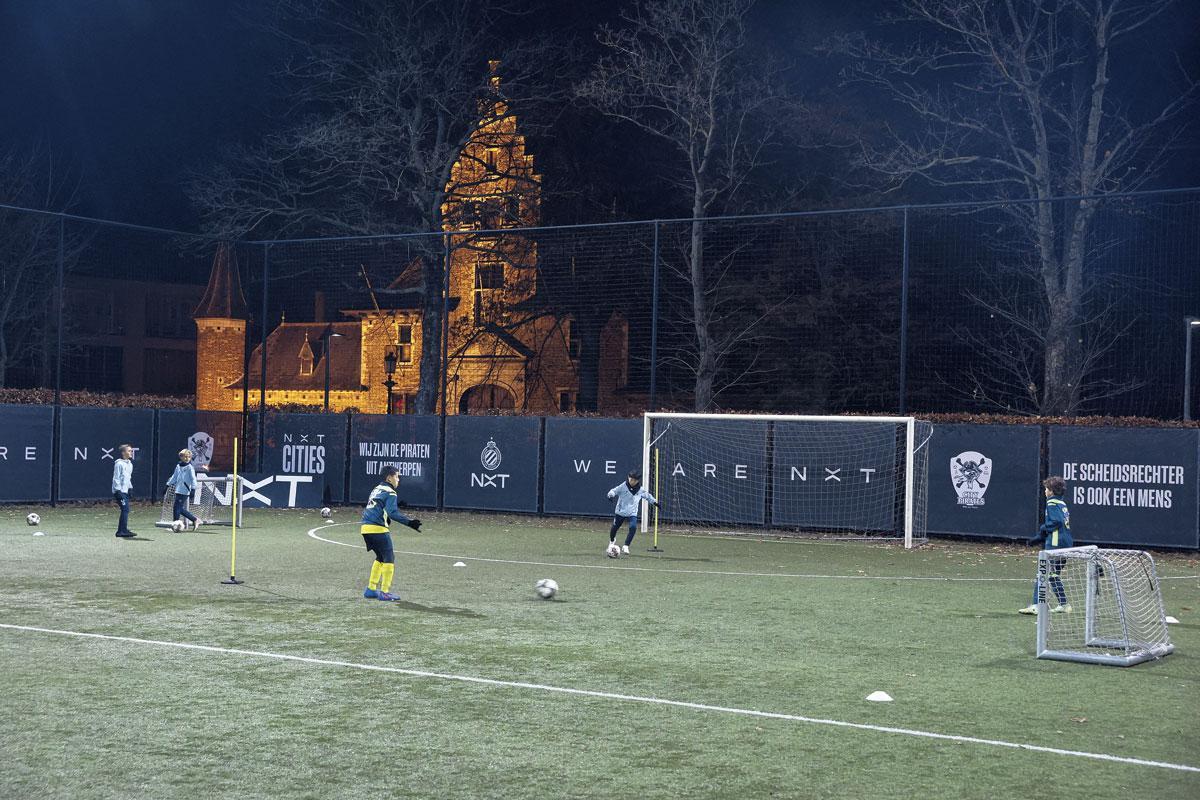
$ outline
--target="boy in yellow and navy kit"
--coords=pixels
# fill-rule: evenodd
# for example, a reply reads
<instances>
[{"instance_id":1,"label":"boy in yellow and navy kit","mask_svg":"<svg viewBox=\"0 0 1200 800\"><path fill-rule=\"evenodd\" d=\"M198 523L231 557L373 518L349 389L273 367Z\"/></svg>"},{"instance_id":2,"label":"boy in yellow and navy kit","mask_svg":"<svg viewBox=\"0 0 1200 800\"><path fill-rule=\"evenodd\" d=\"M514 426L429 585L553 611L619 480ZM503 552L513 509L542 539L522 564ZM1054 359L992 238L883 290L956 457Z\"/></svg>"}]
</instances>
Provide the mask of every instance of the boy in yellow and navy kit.
<instances>
[{"instance_id":1,"label":"boy in yellow and navy kit","mask_svg":"<svg viewBox=\"0 0 1200 800\"><path fill-rule=\"evenodd\" d=\"M399 512L399 503L396 491L399 481L397 468L389 466L381 469L379 485L374 488L362 515L360 530L367 550L375 553L368 585L363 594L364 598L394 601L400 598L389 593L394 573L394 551L389 529L390 521L394 520L416 531L420 531L421 523L420 519L410 519Z\"/></svg>"},{"instance_id":2,"label":"boy in yellow and navy kit","mask_svg":"<svg viewBox=\"0 0 1200 800\"><path fill-rule=\"evenodd\" d=\"M1047 551L1073 547L1073 542L1070 529L1070 515L1068 507L1062 497L1065 492L1065 482L1062 477L1052 476L1043 481L1044 493L1046 497L1045 519L1036 536L1029 540L1028 544L1040 546ZM1037 614L1039 602L1045 597L1045 584L1049 582L1059 604L1051 609L1051 613L1062 613L1071 611L1060 575L1062 569L1066 563L1066 558L1049 558L1047 563L1039 561L1039 574L1034 586L1032 604L1019 610L1023 614Z\"/></svg>"}]
</instances>

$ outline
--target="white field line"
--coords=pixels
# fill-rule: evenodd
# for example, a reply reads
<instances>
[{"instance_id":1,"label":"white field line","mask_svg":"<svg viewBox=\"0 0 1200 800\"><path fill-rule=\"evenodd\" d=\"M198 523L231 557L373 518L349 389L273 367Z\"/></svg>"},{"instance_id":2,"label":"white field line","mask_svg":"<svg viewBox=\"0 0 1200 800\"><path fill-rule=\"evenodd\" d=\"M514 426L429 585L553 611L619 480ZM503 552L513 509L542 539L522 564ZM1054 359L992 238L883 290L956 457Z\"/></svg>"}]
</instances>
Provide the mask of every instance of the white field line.
<instances>
[{"instance_id":1,"label":"white field line","mask_svg":"<svg viewBox=\"0 0 1200 800\"><path fill-rule=\"evenodd\" d=\"M411 551L395 550L398 554L423 557L519 565L585 569L595 569L726 576L787 578L798 579L953 582L1014 582L1031 583L1035 578L959 577L925 576L832 575L789 573L726 571L687 569L670 569L600 564L580 564L502 559L460 555L451 555ZM343 525L354 525L358 523L333 523L308 530L307 535L313 539L332 544L360 549L362 545L338 541L320 536L317 532ZM1200 579L1200 576L1177 576L1176 579ZM1160 576L1159 581L1173 579Z\"/></svg>"},{"instance_id":2,"label":"white field line","mask_svg":"<svg viewBox=\"0 0 1200 800\"><path fill-rule=\"evenodd\" d=\"M500 688L518 689L643 704L803 723L961 743L1004 748L1194 773L1200 773L1200 767L1107 754L1063 749L1023 743L948 734L897 727L876 725L782 713L713 705L645 696L641 696L437 672L224 647L0 623L2 629L77 638L109 641L230 655L236 655L328 667L338 667Z\"/></svg>"}]
</instances>

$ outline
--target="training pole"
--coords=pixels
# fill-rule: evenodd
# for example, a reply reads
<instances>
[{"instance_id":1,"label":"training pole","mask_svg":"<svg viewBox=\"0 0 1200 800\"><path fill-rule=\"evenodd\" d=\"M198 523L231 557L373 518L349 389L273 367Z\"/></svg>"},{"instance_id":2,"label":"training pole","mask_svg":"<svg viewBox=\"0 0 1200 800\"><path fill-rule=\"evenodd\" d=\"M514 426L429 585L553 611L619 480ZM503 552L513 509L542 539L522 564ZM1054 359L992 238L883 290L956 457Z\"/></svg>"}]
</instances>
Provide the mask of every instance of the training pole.
<instances>
[{"instance_id":1,"label":"training pole","mask_svg":"<svg viewBox=\"0 0 1200 800\"><path fill-rule=\"evenodd\" d=\"M232 509L231 563L229 579L221 581L222 584L231 585L237 585L245 582L236 578L236 540L238 521L240 509L240 499L238 471L238 439L234 436L233 445L233 479L231 491L232 495L231 503Z\"/></svg>"},{"instance_id":2,"label":"training pole","mask_svg":"<svg viewBox=\"0 0 1200 800\"><path fill-rule=\"evenodd\" d=\"M664 552L658 546L658 532L659 510L657 503L653 509L653 544L651 548L648 548L648 552ZM659 451L656 447L654 450L654 496L657 501L659 498Z\"/></svg>"}]
</instances>

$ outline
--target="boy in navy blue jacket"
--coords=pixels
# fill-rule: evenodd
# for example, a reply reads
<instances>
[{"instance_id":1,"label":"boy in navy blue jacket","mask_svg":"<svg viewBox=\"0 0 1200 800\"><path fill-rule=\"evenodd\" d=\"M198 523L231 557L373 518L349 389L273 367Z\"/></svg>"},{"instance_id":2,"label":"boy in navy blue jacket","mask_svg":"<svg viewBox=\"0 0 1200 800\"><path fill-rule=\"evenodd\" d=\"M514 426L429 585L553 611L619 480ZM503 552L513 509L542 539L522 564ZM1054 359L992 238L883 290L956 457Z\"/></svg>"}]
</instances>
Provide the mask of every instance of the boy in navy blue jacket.
<instances>
[{"instance_id":1,"label":"boy in navy blue jacket","mask_svg":"<svg viewBox=\"0 0 1200 800\"><path fill-rule=\"evenodd\" d=\"M196 473L190 462L193 456L192 452L188 449L184 449L178 452L179 460L172 476L167 482L167 486L175 490L172 519L177 521L181 519L191 522L192 530L199 528L199 521L188 509L188 500L196 486Z\"/></svg>"},{"instance_id":2,"label":"boy in navy blue jacket","mask_svg":"<svg viewBox=\"0 0 1200 800\"><path fill-rule=\"evenodd\" d=\"M1043 481L1044 493L1046 497L1045 519L1036 536L1030 539L1028 543L1047 551L1073 547L1073 542L1070 529L1070 515L1068 507L1062 498L1065 491L1065 483L1062 477L1052 476ZM1071 611L1060 576L1061 571L1066 562L1066 558L1049 558L1047 562L1039 561L1039 574L1034 586L1032 604L1019 610L1023 614L1037 614L1039 604L1045 597L1045 584L1049 582L1059 604L1051 609L1051 613L1062 613Z\"/></svg>"},{"instance_id":3,"label":"boy in navy blue jacket","mask_svg":"<svg viewBox=\"0 0 1200 800\"><path fill-rule=\"evenodd\" d=\"M410 519L399 512L399 502L396 491L399 481L398 471L394 466L383 467L380 473L380 483L373 489L362 515L360 531L367 550L375 554L368 585L363 594L364 598L395 602L399 597L390 593L394 572L394 551L389 527L392 520L419 532L422 524L419 519Z\"/></svg>"}]
</instances>

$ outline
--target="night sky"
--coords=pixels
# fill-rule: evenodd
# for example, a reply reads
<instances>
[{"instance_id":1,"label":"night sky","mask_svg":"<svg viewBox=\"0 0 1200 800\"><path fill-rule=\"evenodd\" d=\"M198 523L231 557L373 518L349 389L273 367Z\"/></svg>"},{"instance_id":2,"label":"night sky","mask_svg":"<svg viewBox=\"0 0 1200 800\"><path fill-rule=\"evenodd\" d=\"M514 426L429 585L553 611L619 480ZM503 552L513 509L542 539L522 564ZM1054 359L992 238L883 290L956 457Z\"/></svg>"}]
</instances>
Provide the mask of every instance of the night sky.
<instances>
[{"instance_id":1,"label":"night sky","mask_svg":"<svg viewBox=\"0 0 1200 800\"><path fill-rule=\"evenodd\" d=\"M279 104L271 74L283 56L278 43L238 19L245 0L5 0L0 7L0 136L3 143L49 146L58 163L71 166L79 184L78 214L193 230L200 224L185 192L188 176L213 164L230 144L252 144L271 127ZM761 2L756 10L757 35L791 57L813 63L811 47L831 32L868 24L885 3L869 0L811 0L807 2ZM537 16L547 35L573 35L587 43L596 24L614 16L610 4L587 1L535 4L552 10ZM1179 52L1194 72L1200 72L1196 30L1200 27L1200 3L1183 3L1184 15L1198 24L1172 26L1140 60L1140 67L1152 72ZM1192 154L1160 186L1198 182L1197 158ZM798 88L812 94L814 80L829 80L829 72L815 65L797 77Z\"/></svg>"}]
</instances>

